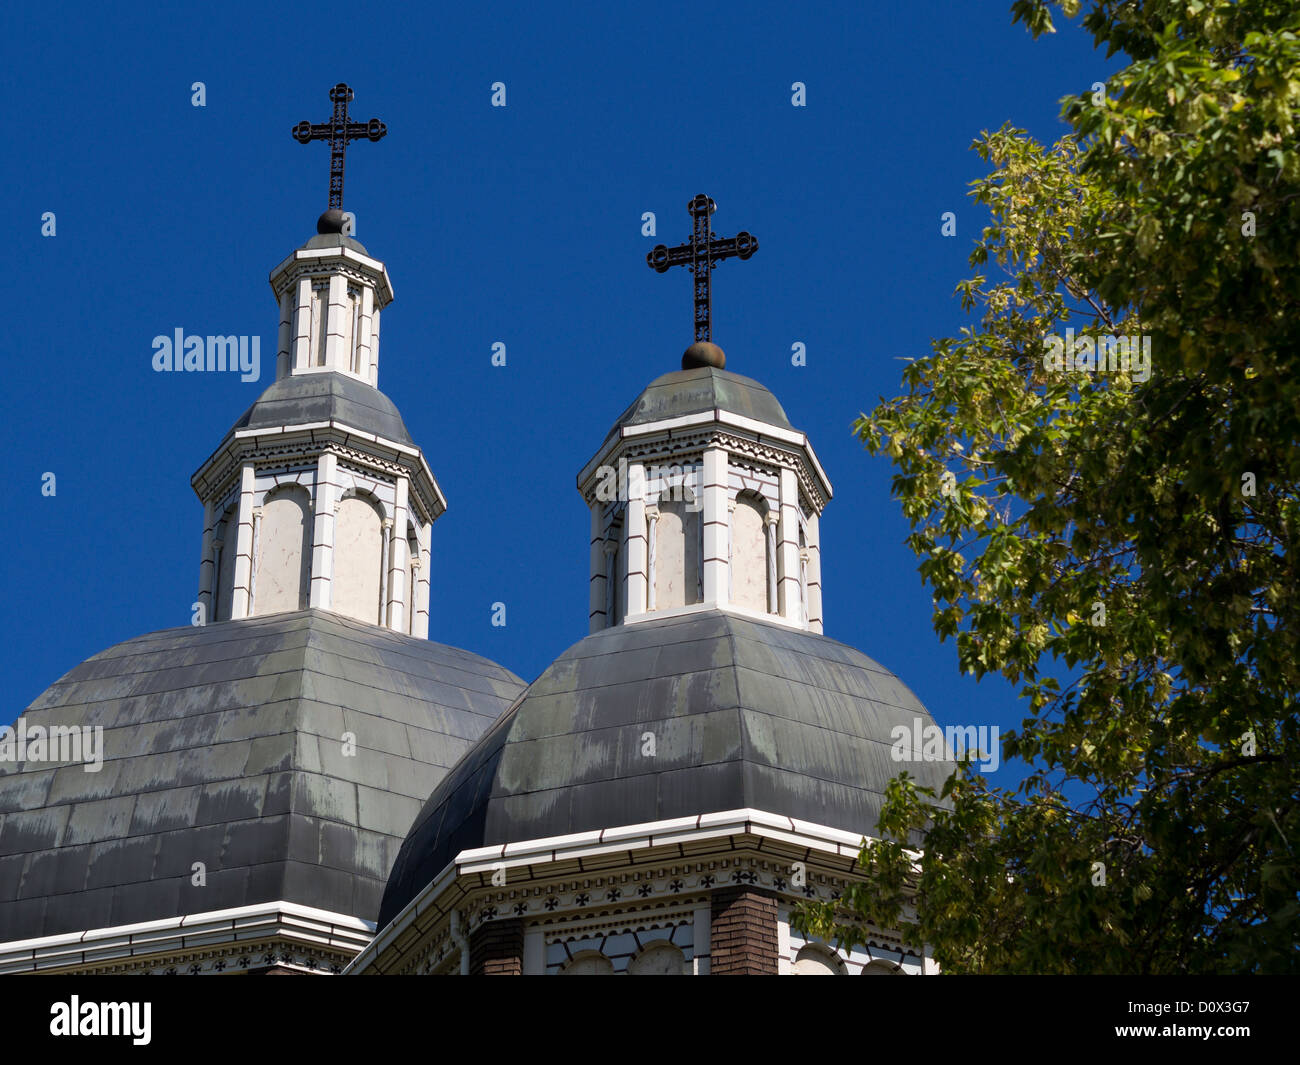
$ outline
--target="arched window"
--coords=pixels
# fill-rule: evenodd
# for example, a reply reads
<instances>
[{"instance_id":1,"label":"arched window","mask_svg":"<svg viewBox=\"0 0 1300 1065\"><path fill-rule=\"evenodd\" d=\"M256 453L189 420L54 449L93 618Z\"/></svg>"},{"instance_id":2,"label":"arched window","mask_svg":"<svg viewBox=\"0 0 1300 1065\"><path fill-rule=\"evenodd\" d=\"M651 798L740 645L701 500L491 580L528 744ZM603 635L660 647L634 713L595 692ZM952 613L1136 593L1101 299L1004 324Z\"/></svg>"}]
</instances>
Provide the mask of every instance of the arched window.
<instances>
[{"instance_id":1,"label":"arched window","mask_svg":"<svg viewBox=\"0 0 1300 1065\"><path fill-rule=\"evenodd\" d=\"M333 611L370 624L380 624L380 607L383 533L381 513L377 504L367 496L352 493L341 500L336 516L333 573L331 599Z\"/></svg>"},{"instance_id":2,"label":"arched window","mask_svg":"<svg viewBox=\"0 0 1300 1065\"><path fill-rule=\"evenodd\" d=\"M304 609L308 604L311 532L309 496L305 489L296 484L274 489L267 497L262 509L256 561L254 614L259 615Z\"/></svg>"},{"instance_id":3,"label":"arched window","mask_svg":"<svg viewBox=\"0 0 1300 1065\"><path fill-rule=\"evenodd\" d=\"M794 975L844 975L844 967L840 960L825 947L811 944L801 948L796 956L794 971Z\"/></svg>"},{"instance_id":4,"label":"arched window","mask_svg":"<svg viewBox=\"0 0 1300 1065\"><path fill-rule=\"evenodd\" d=\"M661 940L650 944L639 953L628 966L627 973L635 975L686 975L685 961L683 952L671 943Z\"/></svg>"},{"instance_id":5,"label":"arched window","mask_svg":"<svg viewBox=\"0 0 1300 1065\"><path fill-rule=\"evenodd\" d=\"M894 963L877 958L862 968L860 975L906 975L900 966Z\"/></svg>"},{"instance_id":6,"label":"arched window","mask_svg":"<svg viewBox=\"0 0 1300 1065\"><path fill-rule=\"evenodd\" d=\"M738 495L732 518L732 592L734 604L761 613L767 613L769 609L769 579L768 540L765 524L768 507L762 497L746 490Z\"/></svg>"},{"instance_id":7,"label":"arched window","mask_svg":"<svg viewBox=\"0 0 1300 1065\"><path fill-rule=\"evenodd\" d=\"M614 971L612 963L600 953L593 951L580 953L572 959L560 971L560 975L612 975Z\"/></svg>"}]
</instances>

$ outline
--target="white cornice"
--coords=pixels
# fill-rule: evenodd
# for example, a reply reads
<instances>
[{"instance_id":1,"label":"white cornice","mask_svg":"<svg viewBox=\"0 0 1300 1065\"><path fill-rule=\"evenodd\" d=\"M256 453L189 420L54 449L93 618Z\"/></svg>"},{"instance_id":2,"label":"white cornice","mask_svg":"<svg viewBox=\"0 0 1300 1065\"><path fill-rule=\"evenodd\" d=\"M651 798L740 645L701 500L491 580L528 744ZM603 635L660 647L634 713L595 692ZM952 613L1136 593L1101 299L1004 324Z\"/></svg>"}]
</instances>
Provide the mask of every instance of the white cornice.
<instances>
[{"instance_id":1,"label":"white cornice","mask_svg":"<svg viewBox=\"0 0 1300 1065\"><path fill-rule=\"evenodd\" d=\"M329 272L330 267L342 268L340 272L358 271L362 278L375 286L376 306L381 310L393 300L394 294L390 279L383 262L340 245L331 247L310 249L300 248L296 250L273 269L268 278L277 302L282 292L301 275Z\"/></svg>"},{"instance_id":2,"label":"white cornice","mask_svg":"<svg viewBox=\"0 0 1300 1065\"><path fill-rule=\"evenodd\" d=\"M813 505L819 512L832 495L832 487L805 434L717 409L710 411L621 428L605 442L578 474L577 485L584 498L591 497L600 468L614 465L624 451L632 449L642 452L659 450L654 446L661 441L666 454L681 449L717 447L749 456L755 447L768 455L769 460L796 470ZM718 438L710 439L711 430Z\"/></svg>"},{"instance_id":3,"label":"white cornice","mask_svg":"<svg viewBox=\"0 0 1300 1065\"><path fill-rule=\"evenodd\" d=\"M210 496L220 494L245 458L268 448L285 449L297 444L304 457L337 447L349 449L361 456L371 457L378 464L389 462L407 474L434 521L447 510L447 501L420 449L360 430L337 420L285 426L232 430L191 478L191 485L201 502L207 503Z\"/></svg>"},{"instance_id":4,"label":"white cornice","mask_svg":"<svg viewBox=\"0 0 1300 1065\"><path fill-rule=\"evenodd\" d=\"M608 872L618 867L610 858L626 854L628 865L689 855L691 861L702 860L715 851L732 856L743 844L805 861L813 855L849 874L856 870L862 835L747 808L464 850L431 880L349 965L345 973L362 973L395 943L406 949L458 906L469 892L491 883L492 874L515 873L510 882L536 884L599 859L599 869ZM421 920L431 910L435 911L431 919Z\"/></svg>"},{"instance_id":5,"label":"white cornice","mask_svg":"<svg viewBox=\"0 0 1300 1065\"><path fill-rule=\"evenodd\" d=\"M375 923L286 901L273 902L141 923L95 929L82 932L0 943L0 974L84 967L113 960L157 956L251 940L276 939L354 953L364 948L373 935Z\"/></svg>"}]
</instances>

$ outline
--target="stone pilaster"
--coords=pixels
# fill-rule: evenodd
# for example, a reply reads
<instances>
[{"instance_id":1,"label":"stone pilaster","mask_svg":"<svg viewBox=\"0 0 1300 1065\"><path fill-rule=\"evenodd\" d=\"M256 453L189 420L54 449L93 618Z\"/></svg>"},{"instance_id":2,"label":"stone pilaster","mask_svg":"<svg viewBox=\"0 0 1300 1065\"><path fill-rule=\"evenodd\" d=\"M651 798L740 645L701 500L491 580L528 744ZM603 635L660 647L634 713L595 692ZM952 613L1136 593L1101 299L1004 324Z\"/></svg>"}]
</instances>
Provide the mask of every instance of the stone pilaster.
<instances>
[{"instance_id":1,"label":"stone pilaster","mask_svg":"<svg viewBox=\"0 0 1300 1065\"><path fill-rule=\"evenodd\" d=\"M235 549L233 591L229 619L240 619L248 616L250 607L250 595L252 579L253 525L253 508L255 475L252 463L246 463L241 470L241 484L237 515L237 529Z\"/></svg>"},{"instance_id":2,"label":"stone pilaster","mask_svg":"<svg viewBox=\"0 0 1300 1065\"><path fill-rule=\"evenodd\" d=\"M408 557L409 548L407 538L409 479L405 476L398 476L396 486L393 520L394 526L389 564L387 612L385 624L392 630L406 631L406 616Z\"/></svg>"},{"instance_id":3,"label":"stone pilaster","mask_svg":"<svg viewBox=\"0 0 1300 1065\"><path fill-rule=\"evenodd\" d=\"M291 357L293 335L294 301L292 289L286 288L279 297L280 315L277 338L276 381L280 380L289 375L291 364Z\"/></svg>"},{"instance_id":4,"label":"stone pilaster","mask_svg":"<svg viewBox=\"0 0 1300 1065\"><path fill-rule=\"evenodd\" d=\"M333 453L325 452L319 457L313 495L314 503L314 531L309 605L313 608L330 609L332 600L331 592L336 515L339 491L336 481L337 460Z\"/></svg>"},{"instance_id":5,"label":"stone pilaster","mask_svg":"<svg viewBox=\"0 0 1300 1065\"><path fill-rule=\"evenodd\" d=\"M780 475L780 513L778 553L778 566L780 586L779 606L781 616L789 622L798 624L802 623L802 608L800 594L798 487L797 477L792 470L782 469Z\"/></svg>"},{"instance_id":6,"label":"stone pilaster","mask_svg":"<svg viewBox=\"0 0 1300 1065\"><path fill-rule=\"evenodd\" d=\"M313 287L311 277L304 276L297 282L297 292L295 318L292 341L292 367L297 370L302 370L312 365L312 339L311 334Z\"/></svg>"},{"instance_id":7,"label":"stone pilaster","mask_svg":"<svg viewBox=\"0 0 1300 1065\"><path fill-rule=\"evenodd\" d=\"M413 616L413 630L411 635L427 639L429 630L431 546L430 542L431 524L423 524L416 530L419 549L419 566L416 577L416 589L415 610Z\"/></svg>"},{"instance_id":8,"label":"stone pilaster","mask_svg":"<svg viewBox=\"0 0 1300 1065\"><path fill-rule=\"evenodd\" d=\"M809 630L818 633L823 633L823 613L819 516L814 512L807 518L807 545L809 557L807 572L807 584L808 604L807 613Z\"/></svg>"},{"instance_id":9,"label":"stone pilaster","mask_svg":"<svg viewBox=\"0 0 1300 1065\"><path fill-rule=\"evenodd\" d=\"M607 626L607 574L606 569L603 506L598 502L591 506L589 557L589 633L598 632Z\"/></svg>"},{"instance_id":10,"label":"stone pilaster","mask_svg":"<svg viewBox=\"0 0 1300 1065\"><path fill-rule=\"evenodd\" d=\"M730 600L730 513L728 495L728 456L725 450L717 447L704 450L701 473L701 484L703 508L701 514L703 536L702 553L702 601L724 608Z\"/></svg>"},{"instance_id":11,"label":"stone pilaster","mask_svg":"<svg viewBox=\"0 0 1300 1065\"><path fill-rule=\"evenodd\" d=\"M202 605L203 615L205 622L211 622L216 620L213 610L214 593L217 577L214 538L217 516L214 503L210 498L204 505L204 527L201 550L200 572L197 601Z\"/></svg>"},{"instance_id":12,"label":"stone pilaster","mask_svg":"<svg viewBox=\"0 0 1300 1065\"><path fill-rule=\"evenodd\" d=\"M627 484L628 498L624 534L626 564L624 608L624 617L629 617L646 612L647 594L647 559L644 466L640 463L629 463L627 467Z\"/></svg>"}]
</instances>

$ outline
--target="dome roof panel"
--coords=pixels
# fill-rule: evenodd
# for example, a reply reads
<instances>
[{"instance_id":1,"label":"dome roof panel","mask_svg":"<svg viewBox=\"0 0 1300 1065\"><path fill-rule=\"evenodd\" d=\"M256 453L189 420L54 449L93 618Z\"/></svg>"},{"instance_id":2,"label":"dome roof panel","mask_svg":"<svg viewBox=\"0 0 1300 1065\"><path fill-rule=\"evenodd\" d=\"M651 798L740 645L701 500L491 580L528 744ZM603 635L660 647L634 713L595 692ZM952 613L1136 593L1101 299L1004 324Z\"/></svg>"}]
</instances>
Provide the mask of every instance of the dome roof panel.
<instances>
[{"instance_id":1,"label":"dome roof panel","mask_svg":"<svg viewBox=\"0 0 1300 1065\"><path fill-rule=\"evenodd\" d=\"M102 727L102 768L89 773L81 763L0 763L0 943L280 900L373 920L398 847L428 793L524 689L518 676L478 655L312 610L150 633L100 652L51 685L22 715L26 727L60 724ZM207 886L190 884L195 860L206 864ZM347 731L356 737L355 755L342 752Z\"/></svg>"},{"instance_id":2,"label":"dome roof panel","mask_svg":"<svg viewBox=\"0 0 1300 1065\"><path fill-rule=\"evenodd\" d=\"M380 926L386 924L463 850L743 808L754 808L850 832L874 832L887 783L903 768L891 758L892 728L934 723L923 705L892 673L856 650L818 634L714 610L605 629L582 640L558 659L495 724L431 794L403 845L380 908ZM941 785L952 764L930 761L905 766L921 784ZM654 758L641 753L645 732L655 735Z\"/></svg>"}]
</instances>

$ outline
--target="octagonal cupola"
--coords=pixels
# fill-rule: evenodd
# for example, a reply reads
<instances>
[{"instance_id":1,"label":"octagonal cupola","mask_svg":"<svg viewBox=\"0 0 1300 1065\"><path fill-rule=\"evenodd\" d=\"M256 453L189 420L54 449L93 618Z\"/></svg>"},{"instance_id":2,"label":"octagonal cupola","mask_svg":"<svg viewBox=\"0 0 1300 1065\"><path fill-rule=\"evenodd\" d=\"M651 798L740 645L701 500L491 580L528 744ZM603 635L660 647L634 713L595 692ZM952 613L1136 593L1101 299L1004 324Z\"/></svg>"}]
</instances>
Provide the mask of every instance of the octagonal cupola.
<instances>
[{"instance_id":1,"label":"octagonal cupola","mask_svg":"<svg viewBox=\"0 0 1300 1065\"><path fill-rule=\"evenodd\" d=\"M578 476L578 486L591 512L589 629L593 633L610 626L711 609L723 609L820 633L823 629L819 522L832 488L805 434L792 427L775 396L756 380L726 370L721 348L696 343L683 356L683 369L656 378L618 419L598 451Z\"/></svg>"}]
</instances>

